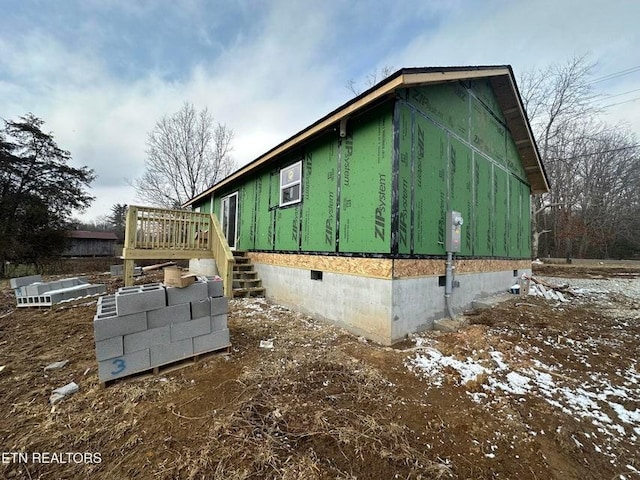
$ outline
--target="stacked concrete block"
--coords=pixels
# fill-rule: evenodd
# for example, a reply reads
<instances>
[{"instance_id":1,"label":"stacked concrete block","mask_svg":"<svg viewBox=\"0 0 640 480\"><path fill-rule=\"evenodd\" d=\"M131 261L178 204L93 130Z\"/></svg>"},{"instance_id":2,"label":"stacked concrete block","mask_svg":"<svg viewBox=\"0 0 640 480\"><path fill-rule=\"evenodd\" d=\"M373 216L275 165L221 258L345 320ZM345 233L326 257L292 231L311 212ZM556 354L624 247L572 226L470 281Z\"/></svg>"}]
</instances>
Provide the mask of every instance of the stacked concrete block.
<instances>
[{"instance_id":1,"label":"stacked concrete block","mask_svg":"<svg viewBox=\"0 0 640 480\"><path fill-rule=\"evenodd\" d=\"M221 277L217 276L207 277L206 278L208 290L208 296L214 298L220 297L224 296L223 282Z\"/></svg>"},{"instance_id":2,"label":"stacked concrete block","mask_svg":"<svg viewBox=\"0 0 640 480\"><path fill-rule=\"evenodd\" d=\"M110 273L112 277L122 277L124 274L124 266L123 264L119 264L117 265L111 265L110 268ZM142 275L143 271L142 272L142 267L136 266L134 268L133 274L134 276L138 276Z\"/></svg>"},{"instance_id":3,"label":"stacked concrete block","mask_svg":"<svg viewBox=\"0 0 640 480\"><path fill-rule=\"evenodd\" d=\"M41 276L22 277L11 279L10 283L15 293L18 307L42 306L50 306L65 301L96 295L102 294L106 292L106 286L101 284L90 284L85 277L76 277L48 282L42 282Z\"/></svg>"},{"instance_id":4,"label":"stacked concrete block","mask_svg":"<svg viewBox=\"0 0 640 480\"><path fill-rule=\"evenodd\" d=\"M158 283L125 287L120 288L115 296L116 309L119 315L125 315L163 308L167 305L166 300L166 294L163 285Z\"/></svg>"},{"instance_id":5,"label":"stacked concrete block","mask_svg":"<svg viewBox=\"0 0 640 480\"><path fill-rule=\"evenodd\" d=\"M198 354L222 349L230 345L227 324L228 300L222 296L210 297L209 293L223 292L219 285L208 285L215 280L203 278L185 288L168 287L162 284L152 284L121 288L113 295L101 297L94 320L94 328L100 381L107 381L165 365Z\"/></svg>"},{"instance_id":6,"label":"stacked concrete block","mask_svg":"<svg viewBox=\"0 0 640 480\"><path fill-rule=\"evenodd\" d=\"M40 275L32 275L34 276L19 277L10 279L10 288L15 289L22 287L35 283L42 282L42 279Z\"/></svg>"}]
</instances>

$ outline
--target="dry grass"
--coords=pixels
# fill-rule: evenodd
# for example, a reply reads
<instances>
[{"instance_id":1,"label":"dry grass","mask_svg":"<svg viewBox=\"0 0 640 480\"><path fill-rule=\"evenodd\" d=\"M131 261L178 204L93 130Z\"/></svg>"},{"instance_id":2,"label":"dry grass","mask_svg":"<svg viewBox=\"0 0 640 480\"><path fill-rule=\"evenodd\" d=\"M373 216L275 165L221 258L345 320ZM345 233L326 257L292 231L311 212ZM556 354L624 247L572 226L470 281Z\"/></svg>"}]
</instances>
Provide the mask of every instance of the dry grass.
<instances>
[{"instance_id":1,"label":"dry grass","mask_svg":"<svg viewBox=\"0 0 640 480\"><path fill-rule=\"evenodd\" d=\"M357 478L359 469L373 458L378 458L380 473L385 476L394 471L406 472L405 478L444 478L451 473L446 465L434 462L422 451L412 446L413 432L403 425L391 422L379 414L380 405L393 405L398 401L393 394L393 387L376 371L353 359L344 358L343 354L329 352L322 360L293 355L278 362L269 362L245 373L238 381L242 389L226 411L219 413L206 435L206 443L196 451L185 449L175 466L176 472L189 479L202 478L212 474L216 478L275 478L282 479Z\"/></svg>"}]
</instances>

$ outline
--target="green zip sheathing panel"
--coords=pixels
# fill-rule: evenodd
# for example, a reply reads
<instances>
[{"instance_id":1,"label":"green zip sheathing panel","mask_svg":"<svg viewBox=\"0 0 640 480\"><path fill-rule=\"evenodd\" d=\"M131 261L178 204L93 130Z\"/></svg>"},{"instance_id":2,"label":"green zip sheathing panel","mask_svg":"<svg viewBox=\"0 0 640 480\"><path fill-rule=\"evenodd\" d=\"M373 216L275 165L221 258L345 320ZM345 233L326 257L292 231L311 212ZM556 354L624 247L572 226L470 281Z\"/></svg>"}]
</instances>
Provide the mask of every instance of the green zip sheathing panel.
<instances>
[{"instance_id":1,"label":"green zip sheathing panel","mask_svg":"<svg viewBox=\"0 0 640 480\"><path fill-rule=\"evenodd\" d=\"M265 171L254 180L256 184L255 191L256 198L255 199L255 221L254 248L260 250L273 250L273 229L275 209L271 209L270 197L271 179L271 174Z\"/></svg>"},{"instance_id":2,"label":"green zip sheathing panel","mask_svg":"<svg viewBox=\"0 0 640 480\"><path fill-rule=\"evenodd\" d=\"M415 173L414 198L414 254L420 254L437 255L446 253L444 248L445 220L445 213L447 206L447 177L448 137L445 131L422 116L416 114L415 119L414 151Z\"/></svg>"},{"instance_id":3,"label":"green zip sheathing panel","mask_svg":"<svg viewBox=\"0 0 640 480\"><path fill-rule=\"evenodd\" d=\"M221 208L221 195L220 197L216 196L214 199L213 204L212 202L213 213L217 215L220 223L222 221Z\"/></svg>"},{"instance_id":4,"label":"green zip sheathing panel","mask_svg":"<svg viewBox=\"0 0 640 480\"><path fill-rule=\"evenodd\" d=\"M398 183L399 195L398 236L398 250L400 254L409 254L412 252L413 230L413 197L414 179L412 149L412 130L413 122L412 111L403 103L398 102L396 111L398 116L399 142L398 148L399 152L399 179Z\"/></svg>"},{"instance_id":5,"label":"green zip sheathing panel","mask_svg":"<svg viewBox=\"0 0 640 480\"><path fill-rule=\"evenodd\" d=\"M302 208L302 235L301 250L316 252L336 252L337 210L337 183L338 139L327 138L323 141L316 142L306 149L302 168L303 186L302 193L303 197Z\"/></svg>"},{"instance_id":6,"label":"green zip sheathing panel","mask_svg":"<svg viewBox=\"0 0 640 480\"><path fill-rule=\"evenodd\" d=\"M347 135L343 140L341 147L340 228L339 235L339 251L346 253L390 253L392 183L391 170L393 145L392 106L387 105L377 108L360 117L351 120L347 126Z\"/></svg>"},{"instance_id":7,"label":"green zip sheathing panel","mask_svg":"<svg viewBox=\"0 0 640 480\"><path fill-rule=\"evenodd\" d=\"M520 160L516 145L511 136L507 134L506 143L506 154L507 166L510 172L521 180L522 182L527 183L526 176L526 172Z\"/></svg>"},{"instance_id":8,"label":"green zip sheathing panel","mask_svg":"<svg viewBox=\"0 0 640 480\"><path fill-rule=\"evenodd\" d=\"M473 168L472 153L470 148L465 144L454 137L450 137L449 164L449 182L450 200L447 209L457 211L461 213L465 223L462 235L459 255L469 256L473 255L473 237L472 233L474 226L474 199Z\"/></svg>"},{"instance_id":9,"label":"green zip sheathing panel","mask_svg":"<svg viewBox=\"0 0 640 480\"><path fill-rule=\"evenodd\" d=\"M469 90L472 91L474 96L483 103L483 104L500 122L505 123L505 119L499 104L488 79L479 79L477 80L472 80L467 83Z\"/></svg>"},{"instance_id":10,"label":"green zip sheathing panel","mask_svg":"<svg viewBox=\"0 0 640 480\"><path fill-rule=\"evenodd\" d=\"M484 104L474 97L471 98L471 141L474 146L502 165L506 165L506 129L494 116L490 111L485 108Z\"/></svg>"},{"instance_id":11,"label":"green zip sheathing panel","mask_svg":"<svg viewBox=\"0 0 640 480\"><path fill-rule=\"evenodd\" d=\"M521 203L520 208L520 215L522 219L522 240L520 254L523 257L530 257L531 253L531 215L530 198L531 192L530 187L527 183L520 182L521 193L520 194Z\"/></svg>"},{"instance_id":12,"label":"green zip sheathing panel","mask_svg":"<svg viewBox=\"0 0 640 480\"><path fill-rule=\"evenodd\" d=\"M516 148L504 123L504 119L489 83L483 80L469 83L458 82L410 89L400 93L399 105L396 109L399 137L399 217L398 254L443 255L445 215L447 210L461 211L464 221L460 256L528 258L530 254L529 221L530 189ZM405 217L411 219L406 227Z\"/></svg>"},{"instance_id":13,"label":"green zip sheathing panel","mask_svg":"<svg viewBox=\"0 0 640 480\"><path fill-rule=\"evenodd\" d=\"M211 206L211 202L210 198L197 205L199 206L200 210L200 213L212 213Z\"/></svg>"},{"instance_id":14,"label":"green zip sheathing panel","mask_svg":"<svg viewBox=\"0 0 640 480\"><path fill-rule=\"evenodd\" d=\"M278 208L276 212L275 231L275 250L286 251L298 251L300 244L301 216L301 208L299 203L294 206L290 206L286 208Z\"/></svg>"},{"instance_id":15,"label":"green zip sheathing panel","mask_svg":"<svg viewBox=\"0 0 640 480\"><path fill-rule=\"evenodd\" d=\"M509 205L509 182L507 172L498 167L494 166L494 211L495 235L493 245L493 256L504 257L509 256L509 231L512 227L517 228L517 224L511 224Z\"/></svg>"},{"instance_id":16,"label":"green zip sheathing panel","mask_svg":"<svg viewBox=\"0 0 640 480\"><path fill-rule=\"evenodd\" d=\"M473 250L475 256L492 256L494 244L494 229L493 225L494 213L493 182L493 165L486 157L474 152L474 181L476 196L474 218L473 224L475 227L475 244Z\"/></svg>"},{"instance_id":17,"label":"green zip sheathing panel","mask_svg":"<svg viewBox=\"0 0 640 480\"><path fill-rule=\"evenodd\" d=\"M521 196L522 192L521 183L515 176L511 175L509 177L509 221L510 225L509 250L509 255L515 255L519 254L522 248L522 242L523 226L521 211Z\"/></svg>"},{"instance_id":18,"label":"green zip sheathing panel","mask_svg":"<svg viewBox=\"0 0 640 480\"><path fill-rule=\"evenodd\" d=\"M408 90L409 96L409 102L431 118L464 139L468 138L468 98L469 94L462 84L455 82L424 87L416 87Z\"/></svg>"}]
</instances>

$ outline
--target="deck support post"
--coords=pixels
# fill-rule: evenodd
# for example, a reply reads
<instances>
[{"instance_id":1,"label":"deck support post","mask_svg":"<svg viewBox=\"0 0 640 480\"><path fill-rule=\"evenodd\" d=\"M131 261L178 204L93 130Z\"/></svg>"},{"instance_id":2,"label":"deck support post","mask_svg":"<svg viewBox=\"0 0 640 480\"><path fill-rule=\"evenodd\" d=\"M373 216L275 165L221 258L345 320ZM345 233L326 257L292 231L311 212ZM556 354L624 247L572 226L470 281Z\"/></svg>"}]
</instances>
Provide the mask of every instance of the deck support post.
<instances>
[{"instance_id":1,"label":"deck support post","mask_svg":"<svg viewBox=\"0 0 640 480\"><path fill-rule=\"evenodd\" d=\"M123 273L124 281L124 286L132 286L134 282L134 260L130 260L124 259L124 269Z\"/></svg>"}]
</instances>

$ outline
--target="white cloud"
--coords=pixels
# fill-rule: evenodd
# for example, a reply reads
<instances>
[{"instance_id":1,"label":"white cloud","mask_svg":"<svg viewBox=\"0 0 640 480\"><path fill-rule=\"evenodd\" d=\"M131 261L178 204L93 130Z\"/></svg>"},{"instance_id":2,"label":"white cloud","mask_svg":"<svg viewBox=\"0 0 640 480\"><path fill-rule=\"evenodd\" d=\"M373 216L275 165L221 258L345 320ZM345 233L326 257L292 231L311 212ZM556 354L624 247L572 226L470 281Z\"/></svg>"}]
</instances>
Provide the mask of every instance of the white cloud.
<instances>
[{"instance_id":1,"label":"white cloud","mask_svg":"<svg viewBox=\"0 0 640 480\"><path fill-rule=\"evenodd\" d=\"M541 0L532 2L420 2L382 7L375 2L338 1L330 3L279 1L264 6L241 2L235 11L238 26L225 24L226 17L220 16L209 29L201 13L208 9L225 16L228 6L192 1L175 22L187 21L181 28L193 27L200 52L179 75L163 67L162 56L157 63L136 65L142 54L158 55L164 50L111 52L124 70L143 72L133 79L119 76L103 47L113 35L121 35L135 49L136 37L130 32L117 30L117 25L101 23L98 15L80 19L74 33L87 41L66 43L42 25L16 38L0 33L0 115L11 119L30 111L44 119L61 147L70 150L76 164L92 167L99 176L92 194L99 198L83 218L89 219L108 213L112 203L132 203L134 194L123 179L138 177L143 171L147 133L162 116L172 114L186 101L209 109L215 119L236 131L234 157L244 165L347 100L346 79L361 77L378 66L417 66L495 63L511 63L516 70L563 60L572 55L592 51L604 74L634 66L629 56L640 39L633 24L640 14L634 2L618 2L615 12L609 3ZM124 16L141 19L165 7L99 2L83 6L83 12L99 11L101 15L122 10ZM640 132L637 103L611 108L612 118L629 118ZM218 36L226 28L226 38Z\"/></svg>"}]
</instances>

